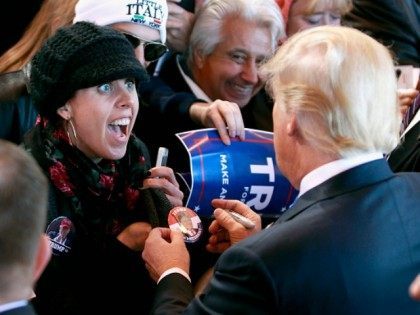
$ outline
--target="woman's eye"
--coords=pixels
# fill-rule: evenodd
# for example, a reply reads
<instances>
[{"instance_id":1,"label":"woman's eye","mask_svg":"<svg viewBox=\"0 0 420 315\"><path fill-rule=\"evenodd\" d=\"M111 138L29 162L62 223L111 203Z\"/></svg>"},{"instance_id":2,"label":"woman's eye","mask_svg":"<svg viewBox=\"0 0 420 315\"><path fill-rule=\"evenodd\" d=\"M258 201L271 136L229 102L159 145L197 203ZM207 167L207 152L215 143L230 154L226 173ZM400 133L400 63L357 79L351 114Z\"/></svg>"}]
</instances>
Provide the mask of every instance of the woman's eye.
<instances>
[{"instance_id":1,"label":"woman's eye","mask_svg":"<svg viewBox=\"0 0 420 315\"><path fill-rule=\"evenodd\" d=\"M310 24L313 25L318 25L320 22L322 17L323 16L319 14L315 14L313 15L309 15L305 17L305 21Z\"/></svg>"},{"instance_id":2,"label":"woman's eye","mask_svg":"<svg viewBox=\"0 0 420 315\"><path fill-rule=\"evenodd\" d=\"M135 84L135 80L133 79L127 79L125 83L126 86L128 90L134 90L136 86Z\"/></svg>"},{"instance_id":3,"label":"woman's eye","mask_svg":"<svg viewBox=\"0 0 420 315\"><path fill-rule=\"evenodd\" d=\"M110 83L106 83L104 84L103 84L99 86L98 85L98 89L102 92L107 93L111 91L112 91L112 84Z\"/></svg>"},{"instance_id":4,"label":"woman's eye","mask_svg":"<svg viewBox=\"0 0 420 315\"><path fill-rule=\"evenodd\" d=\"M335 21L340 20L341 20L341 14L337 13L331 13L330 16L331 20Z\"/></svg>"}]
</instances>

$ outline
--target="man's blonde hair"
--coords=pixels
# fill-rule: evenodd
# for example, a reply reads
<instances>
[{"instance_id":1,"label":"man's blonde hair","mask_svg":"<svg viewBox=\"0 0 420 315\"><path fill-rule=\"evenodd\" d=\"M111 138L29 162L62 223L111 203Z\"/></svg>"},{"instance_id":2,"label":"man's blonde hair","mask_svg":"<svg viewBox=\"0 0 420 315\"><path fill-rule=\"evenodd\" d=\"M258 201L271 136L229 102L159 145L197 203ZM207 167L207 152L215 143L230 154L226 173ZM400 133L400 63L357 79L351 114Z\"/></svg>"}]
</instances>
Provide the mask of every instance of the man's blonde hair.
<instances>
[{"instance_id":1,"label":"man's blonde hair","mask_svg":"<svg viewBox=\"0 0 420 315\"><path fill-rule=\"evenodd\" d=\"M324 152L342 157L346 157L362 152L379 152L388 153L398 144L399 138L400 114L398 108L396 79L392 57L387 48L372 38L355 29L337 26L323 26L302 31L289 38L272 59L262 67L261 72L267 80L267 87L274 97L276 104L284 112L295 113L301 134L311 145Z\"/></svg>"}]
</instances>

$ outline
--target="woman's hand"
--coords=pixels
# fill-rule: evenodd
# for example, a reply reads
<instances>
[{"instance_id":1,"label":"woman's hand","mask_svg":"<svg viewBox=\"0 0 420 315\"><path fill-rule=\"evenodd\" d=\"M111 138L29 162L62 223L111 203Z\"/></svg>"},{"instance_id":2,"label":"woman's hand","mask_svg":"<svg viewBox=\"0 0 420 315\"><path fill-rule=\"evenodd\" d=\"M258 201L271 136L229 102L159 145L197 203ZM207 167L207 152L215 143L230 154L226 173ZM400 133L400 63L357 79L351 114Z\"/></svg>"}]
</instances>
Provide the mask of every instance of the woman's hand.
<instances>
[{"instance_id":1,"label":"woman's hand","mask_svg":"<svg viewBox=\"0 0 420 315\"><path fill-rule=\"evenodd\" d=\"M118 240L133 251L142 251L144 247L145 242L152 228L150 224L145 222L135 222L126 227L117 237Z\"/></svg>"},{"instance_id":2,"label":"woman's hand","mask_svg":"<svg viewBox=\"0 0 420 315\"><path fill-rule=\"evenodd\" d=\"M158 166L150 169L150 176L143 180L143 188L158 188L162 190L173 206L182 206L182 203L184 195L180 189L174 173L172 169L168 167L164 166Z\"/></svg>"}]
</instances>

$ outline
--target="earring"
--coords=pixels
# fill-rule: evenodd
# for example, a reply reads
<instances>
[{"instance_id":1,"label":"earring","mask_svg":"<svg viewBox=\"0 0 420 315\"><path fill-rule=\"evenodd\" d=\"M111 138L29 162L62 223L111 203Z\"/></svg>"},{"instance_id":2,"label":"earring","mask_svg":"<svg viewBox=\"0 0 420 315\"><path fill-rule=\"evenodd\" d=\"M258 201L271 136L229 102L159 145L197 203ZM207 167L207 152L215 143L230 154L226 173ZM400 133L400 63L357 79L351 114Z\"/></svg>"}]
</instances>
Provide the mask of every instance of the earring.
<instances>
[{"instance_id":1,"label":"earring","mask_svg":"<svg viewBox=\"0 0 420 315\"><path fill-rule=\"evenodd\" d=\"M75 129L74 125L70 117L69 119L65 121L69 124L73 134L73 136L76 142L76 145L75 145L77 148L77 133ZM69 142L71 146L75 146L74 145L72 141L72 138L70 136L69 129L67 126L66 131L67 135L69 139Z\"/></svg>"}]
</instances>

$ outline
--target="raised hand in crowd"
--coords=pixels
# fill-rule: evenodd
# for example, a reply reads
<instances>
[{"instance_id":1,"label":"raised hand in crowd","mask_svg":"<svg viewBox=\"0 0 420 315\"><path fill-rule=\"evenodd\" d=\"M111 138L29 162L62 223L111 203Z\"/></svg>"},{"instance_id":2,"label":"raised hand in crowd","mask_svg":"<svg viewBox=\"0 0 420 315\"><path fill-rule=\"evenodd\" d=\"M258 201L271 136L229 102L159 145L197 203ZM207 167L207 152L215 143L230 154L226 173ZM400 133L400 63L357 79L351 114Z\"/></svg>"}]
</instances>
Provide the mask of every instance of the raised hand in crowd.
<instances>
[{"instance_id":1,"label":"raised hand in crowd","mask_svg":"<svg viewBox=\"0 0 420 315\"><path fill-rule=\"evenodd\" d=\"M230 138L237 137L244 141L245 137L245 129L240 107L235 103L221 100L217 100L210 103L194 103L190 108L190 115L192 120L200 124L204 127L213 127L217 129L224 144L228 145L231 143Z\"/></svg>"},{"instance_id":2,"label":"raised hand in crowd","mask_svg":"<svg viewBox=\"0 0 420 315\"><path fill-rule=\"evenodd\" d=\"M410 107L412 105L413 105L414 100L419 93L420 92L416 89L413 88L409 89L398 89L398 97L400 108L401 115L404 116L407 111Z\"/></svg>"},{"instance_id":3,"label":"raised hand in crowd","mask_svg":"<svg viewBox=\"0 0 420 315\"><path fill-rule=\"evenodd\" d=\"M195 16L194 12L191 12L185 9L181 5L181 0L167 0L168 8L168 18L166 26L167 30L167 43L170 48L171 49L178 52L184 52L187 48L187 46Z\"/></svg>"}]
</instances>

